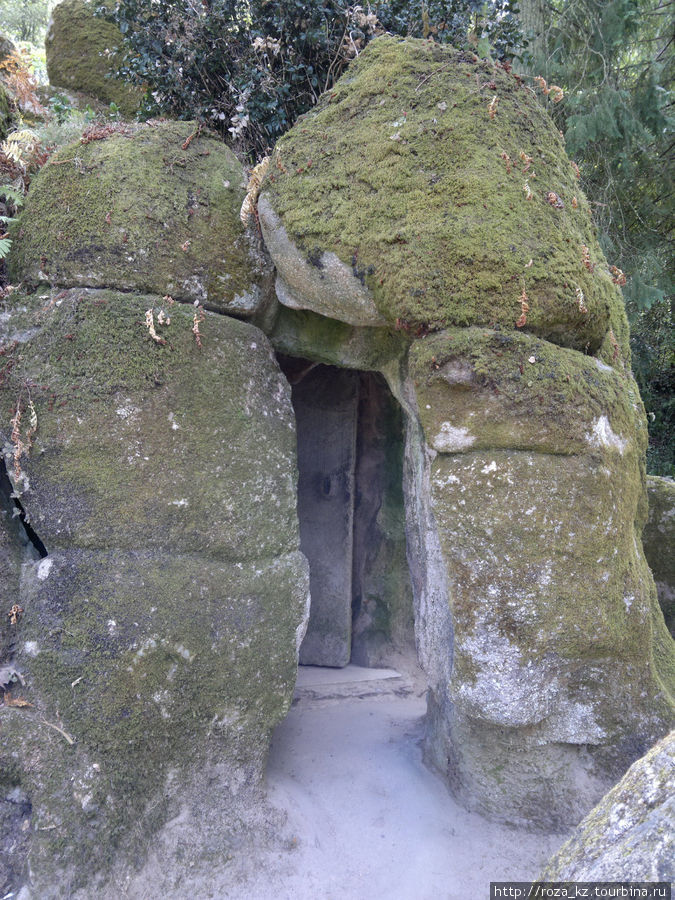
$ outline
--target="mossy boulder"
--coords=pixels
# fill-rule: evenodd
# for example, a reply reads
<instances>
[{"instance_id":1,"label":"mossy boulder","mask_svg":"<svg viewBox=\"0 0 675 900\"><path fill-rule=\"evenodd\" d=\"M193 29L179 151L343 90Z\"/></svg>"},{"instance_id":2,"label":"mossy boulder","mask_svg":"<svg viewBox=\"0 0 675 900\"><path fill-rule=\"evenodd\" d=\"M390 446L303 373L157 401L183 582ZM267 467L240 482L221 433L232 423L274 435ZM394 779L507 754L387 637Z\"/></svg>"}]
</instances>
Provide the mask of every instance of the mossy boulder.
<instances>
[{"instance_id":1,"label":"mossy boulder","mask_svg":"<svg viewBox=\"0 0 675 900\"><path fill-rule=\"evenodd\" d=\"M643 407L629 369L628 330L622 301L594 237L589 210L555 128L530 91L503 70L431 43L384 38L372 42L334 88L279 142L271 159L257 206L264 238L277 269L276 293L281 305L270 336L279 350L305 358L382 372L405 413L406 439L403 479L417 646L430 686L426 755L442 770L461 799L488 816L528 827L554 829L574 825L634 760L675 722L675 660L638 539L646 514L644 459L647 432Z\"/></svg>"},{"instance_id":2,"label":"mossy boulder","mask_svg":"<svg viewBox=\"0 0 675 900\"><path fill-rule=\"evenodd\" d=\"M22 612L7 659L26 683L11 690L33 706L0 708L2 786L20 786L33 806L29 871L37 897L61 897L64 882L92 897L113 870L127 874L142 863L147 847L168 820L181 815L192 837L191 859L206 851L224 856L247 841L246 818L255 804L271 730L287 712L295 678L299 638L306 615L308 586L307 563L298 550L294 424L289 391L263 334L251 325L210 313L199 323L201 347L193 333L195 309L177 303L169 308L157 297L78 289L50 296L17 297L2 340L9 368L0 398L6 458L14 489L42 546L41 555L23 564L19 594ZM18 406L24 410L20 431L26 444L32 409L38 422L30 450L16 457L17 439L6 426ZM206 803L219 804L218 822L203 814ZM158 342L146 327L146 311L153 310ZM158 324L161 305L170 314L170 324Z\"/></svg>"},{"instance_id":3,"label":"mossy boulder","mask_svg":"<svg viewBox=\"0 0 675 900\"><path fill-rule=\"evenodd\" d=\"M4 61L9 56L17 52L16 46L12 40L4 34L0 34L0 62Z\"/></svg>"},{"instance_id":4,"label":"mossy boulder","mask_svg":"<svg viewBox=\"0 0 675 900\"><path fill-rule=\"evenodd\" d=\"M582 822L571 837L548 863L539 880L554 882L659 882L672 883L675 879L675 800L672 789L675 778L675 732L671 732L639 759Z\"/></svg>"},{"instance_id":5,"label":"mossy boulder","mask_svg":"<svg viewBox=\"0 0 675 900\"><path fill-rule=\"evenodd\" d=\"M17 518L13 516L14 510L13 505L9 499L10 489L3 470L0 477L3 481L4 490L0 490L0 610L4 613L0 621L0 669L9 657L13 643L14 626L10 620L9 611L14 605L19 603L19 581L21 564L23 560L23 545Z\"/></svg>"},{"instance_id":6,"label":"mossy boulder","mask_svg":"<svg viewBox=\"0 0 675 900\"><path fill-rule=\"evenodd\" d=\"M24 551L17 520L13 515L13 505L9 499L8 484L6 480L0 492L0 700L3 693L22 686L10 662L16 647L17 628L22 615L19 603L20 574ZM26 793L20 787L18 778L12 771L0 774L0 891L4 897L21 879L25 870L30 839L30 803ZM2 466L0 482L7 477ZM6 741L6 735L0 731L0 742Z\"/></svg>"},{"instance_id":7,"label":"mossy boulder","mask_svg":"<svg viewBox=\"0 0 675 900\"><path fill-rule=\"evenodd\" d=\"M4 85L0 83L0 139L4 140L11 129L13 118L13 105L9 94Z\"/></svg>"},{"instance_id":8,"label":"mossy boulder","mask_svg":"<svg viewBox=\"0 0 675 900\"><path fill-rule=\"evenodd\" d=\"M109 287L199 302L213 309L247 315L263 304L268 278L267 266L253 236L244 229L239 214L245 191L244 171L232 152L220 141L206 133L198 135L195 123L161 121L143 125L109 125L85 133L83 140L61 148L42 169L32 187L14 236L15 240L10 261L13 281L62 286Z\"/></svg>"},{"instance_id":9,"label":"mossy boulder","mask_svg":"<svg viewBox=\"0 0 675 900\"><path fill-rule=\"evenodd\" d=\"M653 476L647 476L647 488L649 507L648 519L642 534L642 539L645 555L655 580L660 605L671 634L675 638L675 554L672 550L675 546L675 483L672 479Z\"/></svg>"},{"instance_id":10,"label":"mossy boulder","mask_svg":"<svg viewBox=\"0 0 675 900\"><path fill-rule=\"evenodd\" d=\"M644 483L645 416L634 379L593 357L526 335L481 328L452 329L414 342L408 362L427 444L434 452L430 464L430 492L441 548L445 560L454 635L454 661L449 684L434 688L432 721L447 734L444 743L432 736L430 754L465 803L495 818L553 829L574 825L632 761L675 723L675 652L660 615L653 584L638 540L646 513Z\"/></svg>"},{"instance_id":11,"label":"mossy boulder","mask_svg":"<svg viewBox=\"0 0 675 900\"><path fill-rule=\"evenodd\" d=\"M372 42L335 85L276 145L258 207L265 240L279 272L278 293L281 302L358 325L395 324L412 334L429 329L473 325L521 329L561 345L593 352L602 346L612 328L624 354L627 347L622 301L595 237L588 206L556 129L530 89L501 68L432 42L383 37Z\"/></svg>"},{"instance_id":12,"label":"mossy boulder","mask_svg":"<svg viewBox=\"0 0 675 900\"><path fill-rule=\"evenodd\" d=\"M429 445L438 452L455 452L467 449L519 449L560 454L584 454L594 447L626 448L632 441L635 455L646 448L646 422L637 386L631 377L600 360L525 334L476 327L450 330L414 342L410 352L410 373L415 381L420 408L420 415Z\"/></svg>"},{"instance_id":13,"label":"mossy boulder","mask_svg":"<svg viewBox=\"0 0 675 900\"><path fill-rule=\"evenodd\" d=\"M141 90L114 77L117 66L118 55L115 51L122 44L122 35L116 25L96 15L97 4L88 0L62 0L52 11L45 41L48 79L53 86L89 94L107 104L114 103L124 116L133 117L138 110L142 94Z\"/></svg>"}]
</instances>

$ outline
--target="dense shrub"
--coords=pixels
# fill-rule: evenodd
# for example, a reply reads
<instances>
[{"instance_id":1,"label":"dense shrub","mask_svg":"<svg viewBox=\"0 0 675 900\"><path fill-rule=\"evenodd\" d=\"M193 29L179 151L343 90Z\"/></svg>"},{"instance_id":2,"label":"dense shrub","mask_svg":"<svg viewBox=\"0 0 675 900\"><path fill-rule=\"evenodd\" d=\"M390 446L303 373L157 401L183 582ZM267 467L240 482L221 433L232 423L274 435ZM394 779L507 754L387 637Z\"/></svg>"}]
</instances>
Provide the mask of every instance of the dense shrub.
<instances>
[{"instance_id":1,"label":"dense shrub","mask_svg":"<svg viewBox=\"0 0 675 900\"><path fill-rule=\"evenodd\" d=\"M117 22L123 35L125 55L121 76L147 86L145 112L201 119L227 134L252 156L262 154L335 81L347 64L375 35L383 31L427 37L461 46L468 42L483 55L492 47L499 56L513 50L518 42L518 31L511 0L429 0L425 2L391 0L366 6L349 5L341 0L320 0L309 4L298 0L178 0L162 4L149 0L119 0L115 8L99 11Z\"/></svg>"},{"instance_id":2,"label":"dense shrub","mask_svg":"<svg viewBox=\"0 0 675 900\"><path fill-rule=\"evenodd\" d=\"M673 307L670 299L664 299L636 316L631 323L632 366L647 411L649 428L649 445L647 453L648 471L652 474L675 477L675 349L673 321Z\"/></svg>"}]
</instances>

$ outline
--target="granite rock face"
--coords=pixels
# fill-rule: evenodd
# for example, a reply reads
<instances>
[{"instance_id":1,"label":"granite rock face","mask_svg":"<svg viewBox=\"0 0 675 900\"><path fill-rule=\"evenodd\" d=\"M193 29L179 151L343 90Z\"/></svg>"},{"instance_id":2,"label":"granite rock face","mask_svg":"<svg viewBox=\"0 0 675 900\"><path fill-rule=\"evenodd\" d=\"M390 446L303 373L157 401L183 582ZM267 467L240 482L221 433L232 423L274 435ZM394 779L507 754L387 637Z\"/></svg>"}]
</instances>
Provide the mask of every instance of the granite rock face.
<instances>
[{"instance_id":1,"label":"granite rock face","mask_svg":"<svg viewBox=\"0 0 675 900\"><path fill-rule=\"evenodd\" d=\"M270 730L287 712L295 678L299 637L306 619L308 581L306 561L299 552L295 491L295 431L289 391L263 334L248 324L209 313L200 324L201 348L193 335L193 309L175 304L157 342L145 326L145 311L159 313L158 298L74 288L57 299L17 298L2 341L13 372L0 398L3 424L16 417L17 403L26 415L7 437L4 453L13 488L42 550L24 554L17 594L22 611L5 646L9 665L21 675L8 694L32 705L0 708L2 791L20 788L32 804L32 834L29 860L33 888L40 897L60 896L60 883L92 890L121 859L132 866L166 821L180 814L193 822L197 841L205 796L216 797L229 822L208 839L224 853L260 785ZM16 582L16 540L9 563ZM18 442L31 443L30 452L18 453ZM38 429L28 436L33 411Z\"/></svg>"},{"instance_id":2,"label":"granite rock face","mask_svg":"<svg viewBox=\"0 0 675 900\"><path fill-rule=\"evenodd\" d=\"M645 555L655 580L660 605L669 631L675 638L675 554L673 550L675 546L675 483L672 479L653 476L647 476L647 488L649 507L649 515L642 534L642 539Z\"/></svg>"},{"instance_id":3,"label":"granite rock face","mask_svg":"<svg viewBox=\"0 0 675 900\"><path fill-rule=\"evenodd\" d=\"M339 499L321 549L340 548L340 569L334 611L315 605L320 633L339 621L339 666L348 661L350 641L361 661L386 660L385 644L413 640L430 689L425 752L465 804L491 817L526 827L554 829L576 824L636 758L672 727L675 657L639 538L647 513L644 465L647 423L630 367L623 303L595 239L586 203L553 126L527 90L505 71L432 43L383 37L368 46L333 90L285 136L274 151L258 206L263 236L277 269L275 301L267 258L238 218L245 189L242 169L227 149L189 123L124 124L61 151L35 180L11 250L13 276L38 292L13 294L1 320L0 416L7 476L0 563L23 611L1 625L8 698L33 704L1 706L0 814L18 841L28 817L30 842L19 842L40 897L51 898L64 879L83 892L104 890L109 871L139 868L149 841L175 822L188 823L189 845L221 859L239 840L258 792L271 729L286 713L309 614L307 562L300 551L296 501L311 538L321 503ZM290 389L271 351L281 354L310 437L299 428L300 460L318 463L298 496L295 423ZM357 371L345 373L315 371L318 363Z\"/></svg>"},{"instance_id":4,"label":"granite rock face","mask_svg":"<svg viewBox=\"0 0 675 900\"><path fill-rule=\"evenodd\" d=\"M334 88L280 140L270 160L258 207L264 238L277 268L277 297L283 307L271 338L284 353L383 373L406 416L405 504L417 647L430 684L427 753L466 804L496 819L552 830L575 824L634 760L672 725L675 659L638 537L646 515L644 461L646 426L642 404L630 373L624 305L593 234L589 211L557 133L536 100L507 72L435 44L383 37L372 42Z\"/></svg>"},{"instance_id":5,"label":"granite rock face","mask_svg":"<svg viewBox=\"0 0 675 900\"><path fill-rule=\"evenodd\" d=\"M668 667L662 664L672 646L660 618L654 590L639 542L635 518L644 507L644 484L640 470L646 435L639 396L633 380L596 360L529 336L469 329L438 334L412 346L410 364L428 445L438 452L431 464L432 503L448 574L455 640L454 665L446 702L437 716L449 724L447 753L434 741L434 756L466 803L490 814L528 820L527 804L547 790L548 804L537 803L539 822L552 828L572 824L654 736L654 721L669 722Z\"/></svg>"},{"instance_id":6,"label":"granite rock face","mask_svg":"<svg viewBox=\"0 0 675 900\"><path fill-rule=\"evenodd\" d=\"M69 90L84 92L107 104L114 103L123 116L133 117L139 108L142 91L111 76L117 68L117 55L115 51L121 45L122 35L116 25L95 15L97 4L88 0L61 0L52 11L45 42L48 77L51 85Z\"/></svg>"},{"instance_id":7,"label":"granite rock face","mask_svg":"<svg viewBox=\"0 0 675 900\"><path fill-rule=\"evenodd\" d=\"M572 836L549 862L540 877L540 881L600 881L675 882L675 800L672 789L675 778L675 733L671 732L634 764L620 781L583 820Z\"/></svg>"}]
</instances>

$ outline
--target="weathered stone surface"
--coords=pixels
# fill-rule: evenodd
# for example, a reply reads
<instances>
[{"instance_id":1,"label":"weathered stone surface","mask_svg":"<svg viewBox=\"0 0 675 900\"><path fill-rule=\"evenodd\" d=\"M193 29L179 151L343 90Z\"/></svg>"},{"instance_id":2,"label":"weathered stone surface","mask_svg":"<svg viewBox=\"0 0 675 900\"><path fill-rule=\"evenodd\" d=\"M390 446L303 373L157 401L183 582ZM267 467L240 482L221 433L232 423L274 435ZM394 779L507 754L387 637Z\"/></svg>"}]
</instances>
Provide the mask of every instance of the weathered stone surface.
<instances>
[{"instance_id":1,"label":"weathered stone surface","mask_svg":"<svg viewBox=\"0 0 675 900\"><path fill-rule=\"evenodd\" d=\"M562 346L603 351L611 358L615 348L607 338L611 326L623 353L627 350L627 330L620 293L613 284L593 232L588 208L554 125L533 96L510 75L470 56L430 42L381 37L371 43L329 93L278 142L264 183L259 206L264 236L282 279L279 300L294 307L303 307L352 324L380 324L373 310L389 324L411 329L496 324L513 329L522 312L521 295L525 289L529 305L524 329ZM552 190L564 200L564 209L554 208L545 197ZM343 262L340 278L333 278L328 261L336 258ZM584 266L584 246L589 250L593 272ZM499 106L492 118L488 106L496 95ZM344 282L359 302L355 303L345 297Z\"/></svg>"},{"instance_id":2,"label":"weathered stone surface","mask_svg":"<svg viewBox=\"0 0 675 900\"><path fill-rule=\"evenodd\" d=\"M637 538L644 513L643 455L647 431L637 389L631 378L598 361L529 336L474 329L454 330L414 343L409 357L427 443L436 451L430 465L431 494L443 555L446 560L454 631L454 664L448 690L433 688L432 708L436 729L429 742L429 753L467 804L496 817L552 828L574 824L641 751L666 731L673 720L673 646L659 618L654 589Z\"/></svg>"},{"instance_id":3,"label":"weathered stone surface","mask_svg":"<svg viewBox=\"0 0 675 900\"><path fill-rule=\"evenodd\" d=\"M2 61L12 54L16 52L17 48L12 40L4 34L0 34L0 61Z\"/></svg>"},{"instance_id":4,"label":"weathered stone surface","mask_svg":"<svg viewBox=\"0 0 675 900\"><path fill-rule=\"evenodd\" d=\"M117 68L117 55L113 51L121 46L122 36L116 25L95 15L97 4L91 0L63 0L53 9L45 41L48 77L50 82L54 86L87 93L108 104L114 103L123 115L132 117L139 108L142 91L111 76Z\"/></svg>"},{"instance_id":5,"label":"weathered stone surface","mask_svg":"<svg viewBox=\"0 0 675 900\"><path fill-rule=\"evenodd\" d=\"M24 354L25 375L45 387L35 398L40 425L35 452L22 465L29 490L25 502L33 525L50 551L67 547L183 550L225 559L248 559L278 555L297 547L297 523L295 511L294 426L288 391L271 359L266 340L256 329L209 313L201 326L203 351L197 346L192 331L194 309L176 303L170 307L155 298L74 289L61 298L58 306L39 314L43 329L30 343L39 355L34 371ZM154 308L156 327L166 346L153 342L144 324L145 310ZM4 421L8 421L21 388L13 395L8 386L2 402ZM157 321L161 308L171 316L171 324L162 328ZM136 498L130 504L130 485Z\"/></svg>"},{"instance_id":6,"label":"weathered stone surface","mask_svg":"<svg viewBox=\"0 0 675 900\"><path fill-rule=\"evenodd\" d=\"M412 650L413 634L412 594L406 552L403 492L403 414L382 376L369 372L355 372L283 356L280 363L290 382L298 432L298 509L301 533L301 547L310 565L311 607L308 629L300 651L300 664L332 666L391 664L394 653Z\"/></svg>"},{"instance_id":7,"label":"weathered stone surface","mask_svg":"<svg viewBox=\"0 0 675 900\"><path fill-rule=\"evenodd\" d=\"M675 483L672 479L653 476L647 476L647 489L649 508L649 515L642 534L642 539L645 555L655 580L660 605L671 634L675 638Z\"/></svg>"},{"instance_id":8,"label":"weathered stone surface","mask_svg":"<svg viewBox=\"0 0 675 900\"><path fill-rule=\"evenodd\" d=\"M534 450L554 454L587 453L593 450L615 450L622 456L632 438L638 442L633 449L637 452L646 439L646 428L639 393L633 380L599 360L524 334L483 328L450 329L414 343L410 353L410 371L418 386L420 415L430 447L441 453L501 448Z\"/></svg>"},{"instance_id":9,"label":"weathered stone surface","mask_svg":"<svg viewBox=\"0 0 675 900\"><path fill-rule=\"evenodd\" d=\"M6 613L19 601L19 583L20 569L23 558L23 543L17 519L13 515L13 505L8 499L11 490L3 468L0 472L1 487L0 492L0 610L3 614L0 621L0 666L2 666L2 660L6 658L13 642L13 628Z\"/></svg>"},{"instance_id":10,"label":"weathered stone surface","mask_svg":"<svg viewBox=\"0 0 675 900\"><path fill-rule=\"evenodd\" d=\"M549 862L539 881L582 881L675 882L675 799L672 788L675 781L675 732L671 732L637 761L583 821L572 836Z\"/></svg>"},{"instance_id":11,"label":"weathered stone surface","mask_svg":"<svg viewBox=\"0 0 675 900\"><path fill-rule=\"evenodd\" d=\"M355 325L384 325L387 321L378 312L369 290L353 273L350 267L341 261L335 253L324 251L306 259L290 238L268 199L264 195L258 201L258 214L267 249L274 260L277 271L276 294L281 303L292 309L310 309L317 313L332 317L336 316L338 311L340 320Z\"/></svg>"},{"instance_id":12,"label":"weathered stone surface","mask_svg":"<svg viewBox=\"0 0 675 900\"><path fill-rule=\"evenodd\" d=\"M12 279L37 284L114 288L204 303L210 308L247 317L264 305L270 273L252 235L245 231L238 214L246 191L242 166L224 144L206 133L194 138L184 150L183 146L196 129L194 123L162 121L143 125L125 125L101 138L60 148L34 182L16 232L11 258Z\"/></svg>"},{"instance_id":13,"label":"weathered stone surface","mask_svg":"<svg viewBox=\"0 0 675 900\"><path fill-rule=\"evenodd\" d=\"M403 493L404 419L400 405L393 397L383 376L363 371L359 376L359 405L355 476L354 550L352 591L353 595L352 660L356 665L377 666L390 664L392 649L404 652L414 650L414 629L412 591L406 554L405 511Z\"/></svg>"},{"instance_id":14,"label":"weathered stone surface","mask_svg":"<svg viewBox=\"0 0 675 900\"><path fill-rule=\"evenodd\" d=\"M406 505L408 557L413 588L417 647L430 687L426 755L446 775L460 799L489 816L534 828L558 829L575 825L636 757L666 730L673 720L673 647L660 619L652 582L637 539L646 511L643 473L646 424L636 385L624 369L526 334L483 328L453 329L412 342L406 367L398 349L401 336L331 321L309 311L281 310L272 338L283 351L352 367L384 371L406 417L406 455L403 478Z\"/></svg>"},{"instance_id":15,"label":"weathered stone surface","mask_svg":"<svg viewBox=\"0 0 675 900\"><path fill-rule=\"evenodd\" d=\"M3 691L12 689L19 677L13 674L14 666L8 665L15 648L16 626L8 613L19 603L19 585L21 565L24 554L22 542L17 520L12 515L12 505L7 499L9 495L8 482L4 482L4 490L0 489L0 674L0 697ZM27 796L10 772L9 777L0 776L0 891L4 897L24 874L29 843L30 803ZM21 613L15 609L16 620L21 619ZM4 466L0 472L0 480L5 477ZM0 743L5 739L0 731Z\"/></svg>"},{"instance_id":16,"label":"weathered stone surface","mask_svg":"<svg viewBox=\"0 0 675 900\"><path fill-rule=\"evenodd\" d=\"M145 327L144 312L161 304L158 298L76 289L50 298L17 298L2 341L11 372L0 395L0 421L8 423L29 384L38 422L30 452L16 457L16 440L6 431L4 452L16 491L49 555L23 563L19 596L23 609L7 659L26 683L10 689L33 706L0 708L2 792L20 787L32 805L30 868L36 897L58 897L64 882L92 897L112 865L128 870L141 863L149 842L166 821L180 815L193 825L193 857L201 851L200 828L209 830L208 852L225 854L245 839L243 820L259 789L270 731L288 710L307 611L308 581L306 561L300 553L295 505L295 433L289 391L263 334L250 325L209 313L200 325L202 348L194 341L192 307L172 305L170 325L156 326L166 344L154 342ZM201 825L205 796L220 804L222 818ZM29 414L25 406L20 432L26 443Z\"/></svg>"}]
</instances>

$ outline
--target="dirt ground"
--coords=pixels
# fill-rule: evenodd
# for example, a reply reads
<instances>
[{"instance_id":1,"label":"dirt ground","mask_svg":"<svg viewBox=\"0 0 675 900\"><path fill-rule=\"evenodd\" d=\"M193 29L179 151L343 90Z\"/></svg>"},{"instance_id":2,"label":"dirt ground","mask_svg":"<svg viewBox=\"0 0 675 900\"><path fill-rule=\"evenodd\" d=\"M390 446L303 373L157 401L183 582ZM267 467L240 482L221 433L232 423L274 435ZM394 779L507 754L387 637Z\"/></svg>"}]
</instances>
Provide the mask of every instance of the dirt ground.
<instances>
[{"instance_id":1,"label":"dirt ground","mask_svg":"<svg viewBox=\"0 0 675 900\"><path fill-rule=\"evenodd\" d=\"M395 670L360 669L351 665L343 669L300 667L293 707L274 735L267 771L267 799L253 805L240 842L211 854L211 864L204 866L204 852L211 830L217 839L232 832L227 810L216 810L210 797L200 798L201 808L210 810L196 828L183 815L166 824L142 870L94 895L101 900L364 900L488 900L490 880L531 880L565 839L566 835L534 835L491 823L455 804L442 779L423 764L421 747L426 686L419 670L407 664ZM94 900L91 890L72 895L79 900Z\"/></svg>"},{"instance_id":2,"label":"dirt ground","mask_svg":"<svg viewBox=\"0 0 675 900\"><path fill-rule=\"evenodd\" d=\"M409 678L396 678L394 672L349 668L342 670L301 668L295 706L275 734L269 761L267 780L271 803L287 814L286 838L291 851L269 854L257 861L256 872L235 888L225 889L221 896L238 900L443 900L488 899L490 880L528 880L538 874L545 860L562 844L566 835L532 835L490 823L456 805L440 777L424 766L420 745L425 704L422 685Z\"/></svg>"}]
</instances>

